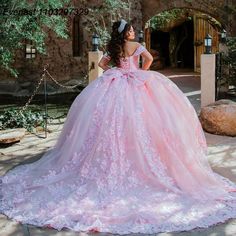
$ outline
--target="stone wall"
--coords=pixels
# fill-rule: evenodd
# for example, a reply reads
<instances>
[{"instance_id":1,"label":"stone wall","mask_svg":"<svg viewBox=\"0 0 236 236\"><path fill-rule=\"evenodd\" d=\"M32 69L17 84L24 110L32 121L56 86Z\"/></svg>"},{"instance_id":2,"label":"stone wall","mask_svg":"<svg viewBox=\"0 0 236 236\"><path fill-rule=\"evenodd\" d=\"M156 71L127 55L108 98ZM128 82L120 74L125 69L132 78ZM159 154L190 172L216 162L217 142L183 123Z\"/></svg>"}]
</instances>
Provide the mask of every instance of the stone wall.
<instances>
[{"instance_id":1,"label":"stone wall","mask_svg":"<svg viewBox=\"0 0 236 236\"><path fill-rule=\"evenodd\" d=\"M60 83L64 84L69 81L69 85L77 84L84 78L88 71L88 52L92 47L91 43L92 37L84 28L87 24L82 15L80 25L82 29L82 46L81 44L82 51L82 55L74 57L72 47L72 31L73 23L71 18L68 22L69 34L69 39L64 39L58 38L54 32L50 31L48 33L48 37L45 43L46 45L47 55L38 54L35 59L26 59L23 50L19 50L16 54L15 61L15 66L20 74L18 78L12 77L8 72L1 70L0 73L0 94L12 94L16 96L26 96L31 94L35 86L36 82L40 79L44 65L49 64L49 71ZM131 1L131 9L132 7L130 18L132 19L134 27L138 30L141 29L142 20L141 5L139 1ZM73 91L73 90L64 89L55 84L52 80L48 79L48 83L49 93L59 93ZM82 7L78 1L74 1L74 7ZM95 0L86 2L89 4L98 4L98 1ZM40 92L44 92L41 88Z\"/></svg>"}]
</instances>

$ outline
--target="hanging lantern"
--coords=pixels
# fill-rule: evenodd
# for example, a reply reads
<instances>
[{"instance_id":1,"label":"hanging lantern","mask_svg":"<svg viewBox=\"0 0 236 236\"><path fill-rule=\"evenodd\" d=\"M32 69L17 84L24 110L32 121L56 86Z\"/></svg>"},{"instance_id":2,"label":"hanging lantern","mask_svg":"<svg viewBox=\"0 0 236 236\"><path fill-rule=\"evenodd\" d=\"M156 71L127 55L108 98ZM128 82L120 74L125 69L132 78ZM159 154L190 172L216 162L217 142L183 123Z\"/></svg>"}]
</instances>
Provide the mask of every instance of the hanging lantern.
<instances>
[{"instance_id":1,"label":"hanging lantern","mask_svg":"<svg viewBox=\"0 0 236 236\"><path fill-rule=\"evenodd\" d=\"M144 36L144 32L141 30L139 30L138 34L139 42L142 43L143 41Z\"/></svg>"},{"instance_id":2,"label":"hanging lantern","mask_svg":"<svg viewBox=\"0 0 236 236\"><path fill-rule=\"evenodd\" d=\"M211 54L212 52L212 37L208 34L207 34L204 41L205 49L205 54Z\"/></svg>"},{"instance_id":3,"label":"hanging lantern","mask_svg":"<svg viewBox=\"0 0 236 236\"><path fill-rule=\"evenodd\" d=\"M224 28L223 31L221 33L221 42L224 43L226 42L226 38L227 34L226 36L226 31Z\"/></svg>"},{"instance_id":4,"label":"hanging lantern","mask_svg":"<svg viewBox=\"0 0 236 236\"><path fill-rule=\"evenodd\" d=\"M92 51L98 51L99 41L99 36L98 35L94 33L92 39L92 43L93 47Z\"/></svg>"}]
</instances>

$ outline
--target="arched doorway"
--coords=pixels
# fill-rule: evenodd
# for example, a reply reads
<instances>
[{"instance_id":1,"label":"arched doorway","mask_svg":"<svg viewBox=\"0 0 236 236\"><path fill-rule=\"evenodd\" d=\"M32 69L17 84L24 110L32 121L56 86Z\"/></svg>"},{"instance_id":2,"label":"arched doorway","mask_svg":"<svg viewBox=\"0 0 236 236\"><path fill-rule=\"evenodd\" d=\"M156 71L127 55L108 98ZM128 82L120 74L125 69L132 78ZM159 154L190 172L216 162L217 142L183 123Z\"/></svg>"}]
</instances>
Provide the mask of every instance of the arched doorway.
<instances>
[{"instance_id":1,"label":"arched doorway","mask_svg":"<svg viewBox=\"0 0 236 236\"><path fill-rule=\"evenodd\" d=\"M193 40L194 36L193 27L193 19L171 28L170 30L164 31L160 29L156 30L150 30L150 39L149 46L152 52L155 54L155 52L159 54L159 68L164 67L192 68L194 68L194 49ZM175 46L173 41L176 41Z\"/></svg>"},{"instance_id":2,"label":"arched doorway","mask_svg":"<svg viewBox=\"0 0 236 236\"><path fill-rule=\"evenodd\" d=\"M192 9L196 11L204 13L214 18L222 24L223 28L225 28L229 35L234 36L236 35L235 24L235 15L233 15L229 9L235 5L235 0L224 1L218 0L220 1L208 1L204 0L194 1L190 0L186 1L178 0L141 0L142 12L142 28L144 29L146 22L154 16L162 12L167 11L174 9Z\"/></svg>"},{"instance_id":3,"label":"arched doorway","mask_svg":"<svg viewBox=\"0 0 236 236\"><path fill-rule=\"evenodd\" d=\"M210 34L213 39L212 49L213 53L217 52L219 48L219 36L223 28L222 24L215 19L208 15L191 9L172 9L172 10L161 13L154 16L146 22L144 32L145 30L145 41L147 49L153 54L154 58L152 69L161 69L166 67L185 68L189 68L196 72L200 72L200 58L205 49L204 44L204 39L206 34Z\"/></svg>"}]
</instances>

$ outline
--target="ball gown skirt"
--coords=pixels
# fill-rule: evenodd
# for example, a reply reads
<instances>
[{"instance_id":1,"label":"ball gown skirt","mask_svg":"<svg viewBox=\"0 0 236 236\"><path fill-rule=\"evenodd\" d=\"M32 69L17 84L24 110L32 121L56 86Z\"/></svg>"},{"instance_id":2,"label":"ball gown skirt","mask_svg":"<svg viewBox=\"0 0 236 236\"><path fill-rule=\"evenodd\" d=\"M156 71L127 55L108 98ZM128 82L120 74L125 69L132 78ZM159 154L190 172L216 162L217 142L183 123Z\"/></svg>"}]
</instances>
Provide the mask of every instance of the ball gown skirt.
<instances>
[{"instance_id":1,"label":"ball gown skirt","mask_svg":"<svg viewBox=\"0 0 236 236\"><path fill-rule=\"evenodd\" d=\"M205 136L195 110L187 98L173 82L162 74L155 71L146 71L138 68L138 56L147 51L143 46L139 46L133 55L123 60L120 67L114 67L106 71L89 84L76 98L71 106L62 130L55 145L48 150L40 159L32 163L17 166L0 177L0 193L1 197L0 212L10 218L20 222L43 227L51 227L59 230L65 228L77 231L90 231L107 232L120 234L137 233L143 233L148 234L162 232L185 231L197 228L206 228L236 217L236 184L212 170L207 159L207 146Z\"/></svg>"}]
</instances>

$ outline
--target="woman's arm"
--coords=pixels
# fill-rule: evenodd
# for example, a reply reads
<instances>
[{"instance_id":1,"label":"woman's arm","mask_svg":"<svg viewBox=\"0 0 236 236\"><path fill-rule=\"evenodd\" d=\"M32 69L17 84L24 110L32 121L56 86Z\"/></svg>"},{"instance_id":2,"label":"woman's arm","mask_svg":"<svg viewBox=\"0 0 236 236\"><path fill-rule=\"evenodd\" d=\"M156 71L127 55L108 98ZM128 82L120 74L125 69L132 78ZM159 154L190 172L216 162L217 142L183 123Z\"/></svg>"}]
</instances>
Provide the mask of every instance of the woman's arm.
<instances>
[{"instance_id":1,"label":"woman's arm","mask_svg":"<svg viewBox=\"0 0 236 236\"><path fill-rule=\"evenodd\" d=\"M99 68L100 67L105 71L111 68L112 67L108 66L109 61L111 60L110 56L105 53L98 63Z\"/></svg>"},{"instance_id":2,"label":"woman's arm","mask_svg":"<svg viewBox=\"0 0 236 236\"><path fill-rule=\"evenodd\" d=\"M144 61L142 65L142 69L144 70L148 70L151 65L153 61L153 56L148 52L150 51L146 50L144 51L140 54L144 60Z\"/></svg>"}]
</instances>

